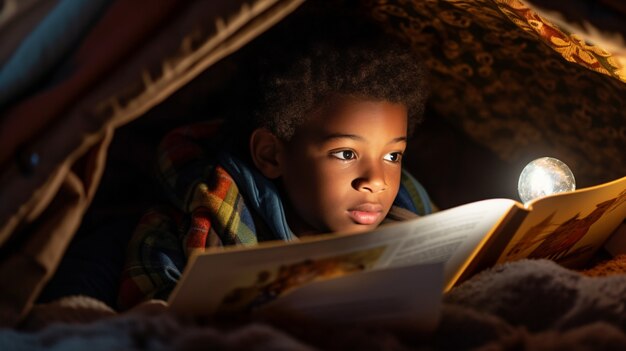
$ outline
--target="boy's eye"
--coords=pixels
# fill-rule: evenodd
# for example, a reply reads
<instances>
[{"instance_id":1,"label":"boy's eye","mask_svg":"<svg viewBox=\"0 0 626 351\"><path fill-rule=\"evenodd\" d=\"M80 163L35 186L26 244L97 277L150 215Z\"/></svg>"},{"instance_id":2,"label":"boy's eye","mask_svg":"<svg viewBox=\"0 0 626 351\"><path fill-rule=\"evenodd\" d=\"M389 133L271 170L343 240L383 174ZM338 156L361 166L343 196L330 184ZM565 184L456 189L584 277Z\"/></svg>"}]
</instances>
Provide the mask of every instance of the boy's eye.
<instances>
[{"instance_id":1,"label":"boy's eye","mask_svg":"<svg viewBox=\"0 0 626 351\"><path fill-rule=\"evenodd\" d=\"M356 158L356 154L354 151L348 150L344 150L340 151L331 153L331 156L343 160L351 160Z\"/></svg>"},{"instance_id":2,"label":"boy's eye","mask_svg":"<svg viewBox=\"0 0 626 351\"><path fill-rule=\"evenodd\" d=\"M401 158L402 154L403 153L397 152L393 152L384 156L384 159L391 162L399 162Z\"/></svg>"}]
</instances>

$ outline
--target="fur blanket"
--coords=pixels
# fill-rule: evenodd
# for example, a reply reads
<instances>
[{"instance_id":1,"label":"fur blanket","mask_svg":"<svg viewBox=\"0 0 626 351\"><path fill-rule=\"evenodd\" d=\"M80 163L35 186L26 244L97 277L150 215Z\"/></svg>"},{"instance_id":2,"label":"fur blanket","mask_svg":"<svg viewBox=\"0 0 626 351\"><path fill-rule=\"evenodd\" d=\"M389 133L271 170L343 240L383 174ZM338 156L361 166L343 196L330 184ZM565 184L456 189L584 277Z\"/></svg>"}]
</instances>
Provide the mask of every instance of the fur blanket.
<instances>
[{"instance_id":1,"label":"fur blanket","mask_svg":"<svg viewBox=\"0 0 626 351\"><path fill-rule=\"evenodd\" d=\"M445 296L441 321L436 331L428 335L408 332L410 326L401 332L384 328L340 327L331 324L300 320L287 316L275 316L242 321L218 322L180 319L168 314L163 307L118 314L100 302L86 297L72 297L36 307L24 325L25 330L0 330L0 346L2 350L71 349L109 350L114 349L137 350L141 349L156 350L168 349L181 350L211 349L230 350L310 350L314 349L409 350L448 350L469 349L494 350L626 350L626 274L626 256L621 256L592 270L580 273L565 269L548 260L524 260L498 266L483 272L453 290Z\"/></svg>"}]
</instances>

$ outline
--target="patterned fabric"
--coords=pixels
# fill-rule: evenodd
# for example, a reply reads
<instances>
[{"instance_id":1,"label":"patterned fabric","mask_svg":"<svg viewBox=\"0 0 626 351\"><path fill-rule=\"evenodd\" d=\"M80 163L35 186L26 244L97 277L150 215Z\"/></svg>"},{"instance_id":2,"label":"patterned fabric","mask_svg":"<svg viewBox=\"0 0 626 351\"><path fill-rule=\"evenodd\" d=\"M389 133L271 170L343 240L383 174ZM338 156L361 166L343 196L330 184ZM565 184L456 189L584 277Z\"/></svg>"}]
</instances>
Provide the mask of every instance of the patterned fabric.
<instances>
[{"instance_id":1,"label":"patterned fabric","mask_svg":"<svg viewBox=\"0 0 626 351\"><path fill-rule=\"evenodd\" d=\"M626 172L626 59L625 50L611 52L589 42L579 33L571 33L542 16L535 10L516 0L362 0L365 10L389 32L406 40L424 59L432 74L430 103L433 111L467 133L473 139L489 148L501 158L520 170L529 161L540 156L552 156L561 159L573 169L579 187L592 185L622 177Z\"/></svg>"},{"instance_id":2,"label":"patterned fabric","mask_svg":"<svg viewBox=\"0 0 626 351\"><path fill-rule=\"evenodd\" d=\"M254 245L261 241L278 240L298 240L288 227L278 192L271 182L255 170L227 153L216 152L211 145L220 126L220 122L208 122L180 128L170 133L160 145L157 174L173 205L152 209L143 216L134 233L127 250L127 260L123 271L118 302L118 308L127 309L146 299L167 299L180 277L188 258L194 250L231 245ZM402 177L402 185L391 212L387 219L397 220L406 218L401 211L423 215L431 212L430 202L424 188L409 174L405 172Z\"/></svg>"},{"instance_id":3,"label":"patterned fabric","mask_svg":"<svg viewBox=\"0 0 626 351\"><path fill-rule=\"evenodd\" d=\"M543 17L520 1L516 0L500 0L496 2L502 12L514 23L520 28L532 35L537 36L566 60L570 62L576 63L589 69L620 80L626 83L626 57L622 55L614 55L601 47L592 43L587 42L583 36L575 33L567 33L565 29Z\"/></svg>"},{"instance_id":4,"label":"patterned fabric","mask_svg":"<svg viewBox=\"0 0 626 351\"><path fill-rule=\"evenodd\" d=\"M166 137L160 146L157 175L171 201L177 208L190 215L188 229L183 237L183 247L187 256L193 249L206 247L208 243L220 243L220 245L248 244L256 244L256 230L252 214L245 205L237 186L226 170L220 165L215 164L216 154L207 142L214 140L220 126L220 121L190 125L175 130Z\"/></svg>"}]
</instances>

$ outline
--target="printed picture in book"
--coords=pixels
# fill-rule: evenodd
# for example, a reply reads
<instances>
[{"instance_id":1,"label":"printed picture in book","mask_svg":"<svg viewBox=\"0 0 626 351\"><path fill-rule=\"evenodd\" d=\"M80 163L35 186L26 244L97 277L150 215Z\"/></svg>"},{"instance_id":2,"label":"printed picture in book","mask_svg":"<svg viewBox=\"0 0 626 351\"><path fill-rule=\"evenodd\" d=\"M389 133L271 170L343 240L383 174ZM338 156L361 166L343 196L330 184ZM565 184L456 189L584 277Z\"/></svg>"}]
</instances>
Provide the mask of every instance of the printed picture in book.
<instances>
[{"instance_id":1,"label":"printed picture in book","mask_svg":"<svg viewBox=\"0 0 626 351\"><path fill-rule=\"evenodd\" d=\"M374 266L385 251L385 246L381 246L347 254L320 259L307 259L293 263L282 265L274 269L261 270L257 273L256 280L242 287L235 288L226 294L218 310L218 314L225 314L244 311L249 312L261 307L283 295L293 289L314 281L333 278L360 271L368 270Z\"/></svg>"},{"instance_id":2,"label":"printed picture in book","mask_svg":"<svg viewBox=\"0 0 626 351\"><path fill-rule=\"evenodd\" d=\"M510 248L503 253L504 260L513 260L524 257L533 258L547 258L563 264L579 261L583 257L595 251L598 241L581 239L586 238L590 239L594 237L593 233L594 225L601 218L608 215L626 201L626 189L615 198L595 204L595 207L586 212L566 213L559 218L554 218L557 211L554 211L537 223L530 223L525 230L519 241L512 243Z\"/></svg>"}]
</instances>

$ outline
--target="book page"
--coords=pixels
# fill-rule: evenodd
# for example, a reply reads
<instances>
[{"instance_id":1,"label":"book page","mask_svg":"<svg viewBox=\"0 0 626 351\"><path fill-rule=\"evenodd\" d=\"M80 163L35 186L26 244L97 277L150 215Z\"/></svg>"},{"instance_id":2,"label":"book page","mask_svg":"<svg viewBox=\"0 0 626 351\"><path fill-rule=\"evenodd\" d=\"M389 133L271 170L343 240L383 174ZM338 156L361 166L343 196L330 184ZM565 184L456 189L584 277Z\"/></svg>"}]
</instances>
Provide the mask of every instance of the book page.
<instances>
[{"instance_id":1,"label":"book page","mask_svg":"<svg viewBox=\"0 0 626 351\"><path fill-rule=\"evenodd\" d=\"M180 281L170 299L171 308L181 313L226 314L241 311L253 311L302 286L317 281L331 279L369 270L408 266L447 261L445 277L451 276L473 249L514 204L512 200L484 200L409 221L382 226L371 232L348 235L342 234L324 236L320 239L304 240L295 243L232 249L192 256ZM439 283L424 281L422 289L432 289L439 295L443 289Z\"/></svg>"},{"instance_id":2,"label":"book page","mask_svg":"<svg viewBox=\"0 0 626 351\"><path fill-rule=\"evenodd\" d=\"M499 263L524 258L546 258L551 259L566 267L576 268L583 266L604 243L611 234L626 217L626 177L603 185L571 192L553 195L534 201L528 206L531 210L498 260Z\"/></svg>"},{"instance_id":3,"label":"book page","mask_svg":"<svg viewBox=\"0 0 626 351\"><path fill-rule=\"evenodd\" d=\"M445 262L444 280L447 284L459 273L479 244L497 225L501 220L516 203L515 201L506 199L491 199L457 207L443 212L441 216L433 215L427 216L411 227L392 254L388 264L392 266L397 266L422 263Z\"/></svg>"},{"instance_id":4,"label":"book page","mask_svg":"<svg viewBox=\"0 0 626 351\"><path fill-rule=\"evenodd\" d=\"M396 323L400 326L410 325L423 331L432 330L436 327L440 316L442 277L443 264L439 263L399 267L391 269L369 271L346 276L340 279L332 279L314 282L292 291L268 306L267 310L281 310L296 311L300 314L320 320L331 320L335 323L383 323L387 326L391 323Z\"/></svg>"}]
</instances>

